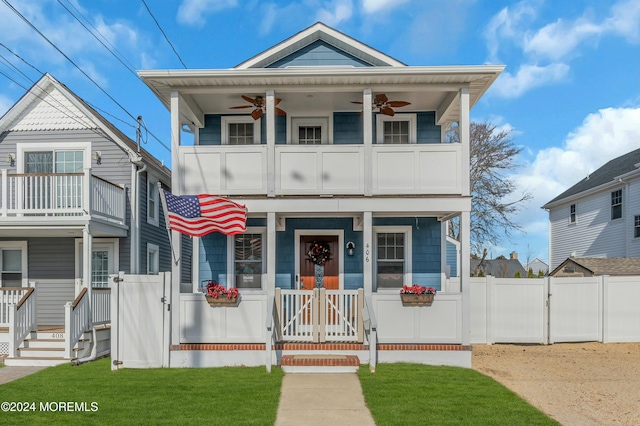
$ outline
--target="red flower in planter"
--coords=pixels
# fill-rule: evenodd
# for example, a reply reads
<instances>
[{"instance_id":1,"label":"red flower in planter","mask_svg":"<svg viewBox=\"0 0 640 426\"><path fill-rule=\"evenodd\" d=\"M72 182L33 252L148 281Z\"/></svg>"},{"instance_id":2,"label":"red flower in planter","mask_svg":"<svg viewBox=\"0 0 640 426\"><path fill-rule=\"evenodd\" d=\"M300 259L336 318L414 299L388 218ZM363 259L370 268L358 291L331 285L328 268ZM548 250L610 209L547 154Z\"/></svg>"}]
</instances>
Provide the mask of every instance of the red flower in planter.
<instances>
[{"instance_id":1,"label":"red flower in planter","mask_svg":"<svg viewBox=\"0 0 640 426\"><path fill-rule=\"evenodd\" d=\"M239 297L239 290L236 288L230 288L228 289L223 286L218 284L215 280L208 280L205 288L204 289L206 294L216 299L223 297L230 299Z\"/></svg>"},{"instance_id":2,"label":"red flower in planter","mask_svg":"<svg viewBox=\"0 0 640 426\"><path fill-rule=\"evenodd\" d=\"M401 294L436 294L436 290L434 288L430 287L421 286L417 284L413 284L412 286L403 286L403 287L400 291Z\"/></svg>"}]
</instances>

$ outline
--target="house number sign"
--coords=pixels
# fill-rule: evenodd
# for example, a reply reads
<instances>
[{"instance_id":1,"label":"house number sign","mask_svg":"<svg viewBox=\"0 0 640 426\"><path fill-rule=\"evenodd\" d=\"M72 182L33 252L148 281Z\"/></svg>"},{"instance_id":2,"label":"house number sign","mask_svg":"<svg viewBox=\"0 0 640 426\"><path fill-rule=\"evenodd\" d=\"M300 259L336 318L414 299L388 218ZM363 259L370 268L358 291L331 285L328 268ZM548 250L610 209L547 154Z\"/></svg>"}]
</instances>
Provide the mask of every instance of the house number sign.
<instances>
[{"instance_id":1,"label":"house number sign","mask_svg":"<svg viewBox=\"0 0 640 426\"><path fill-rule=\"evenodd\" d=\"M370 253L369 248L369 244L366 244L365 259L366 262L368 263L370 261L369 257Z\"/></svg>"}]
</instances>

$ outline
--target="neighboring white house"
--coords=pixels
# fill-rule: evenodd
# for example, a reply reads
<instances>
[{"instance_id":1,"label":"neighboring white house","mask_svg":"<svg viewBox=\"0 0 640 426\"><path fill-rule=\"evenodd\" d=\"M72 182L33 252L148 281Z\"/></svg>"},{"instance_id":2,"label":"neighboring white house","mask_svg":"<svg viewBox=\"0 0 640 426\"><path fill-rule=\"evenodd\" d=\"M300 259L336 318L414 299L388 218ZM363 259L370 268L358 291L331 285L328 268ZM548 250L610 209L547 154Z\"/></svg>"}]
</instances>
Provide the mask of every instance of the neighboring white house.
<instances>
[{"instance_id":1,"label":"neighboring white house","mask_svg":"<svg viewBox=\"0 0 640 426\"><path fill-rule=\"evenodd\" d=\"M622 258L640 257L640 148L610 161L570 188L543 206L549 213L549 252L550 270L554 269L569 257L583 258L587 257Z\"/></svg>"},{"instance_id":2,"label":"neighboring white house","mask_svg":"<svg viewBox=\"0 0 640 426\"><path fill-rule=\"evenodd\" d=\"M540 270L544 276L545 275L549 272L549 269L548 264L538 258L535 258L525 265L525 270L528 272L530 268L536 276L540 273Z\"/></svg>"},{"instance_id":3,"label":"neighboring white house","mask_svg":"<svg viewBox=\"0 0 640 426\"><path fill-rule=\"evenodd\" d=\"M171 113L173 190L177 195L211 193L228 197L248 208L247 233L232 238L217 233L194 239L194 266L193 293L180 295L180 304L171 303L172 315L180 318L179 335L171 336L172 365L217 365L252 361L248 358L221 359L225 344L248 344L245 352L269 350L273 338L278 356L297 350L357 353L361 360L369 357L369 343L380 359L411 359L470 366L468 307L470 191L469 172L469 112L503 70L504 66L409 66L319 22L233 68L204 70L144 70L138 74ZM210 308L197 289L207 279L240 289L242 296L238 308ZM439 292L432 307L403 307L398 294L403 285L434 286ZM461 217L460 265L447 265L446 220ZM315 244L328 249L328 260L318 266L308 256ZM459 123L460 143L446 143L445 133L451 123ZM452 266L462 283L451 289L446 288L446 275ZM187 127L196 135L193 147L181 144L181 131ZM413 352L398 350L402 343L415 344ZM173 270L173 283L181 283L178 265ZM270 330L272 307L275 311L275 331ZM370 333L366 339L358 325L364 323ZM300 341L312 342L317 345L286 346ZM331 350L324 342L339 342Z\"/></svg>"}]
</instances>

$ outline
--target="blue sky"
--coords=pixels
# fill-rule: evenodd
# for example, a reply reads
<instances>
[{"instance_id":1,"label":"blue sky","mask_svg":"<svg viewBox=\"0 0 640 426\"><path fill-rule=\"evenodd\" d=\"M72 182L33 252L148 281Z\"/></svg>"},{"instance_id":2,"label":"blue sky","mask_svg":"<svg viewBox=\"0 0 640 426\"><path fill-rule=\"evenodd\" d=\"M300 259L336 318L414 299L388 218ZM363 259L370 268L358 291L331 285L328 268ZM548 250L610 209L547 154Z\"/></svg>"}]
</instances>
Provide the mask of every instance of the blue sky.
<instances>
[{"instance_id":1,"label":"blue sky","mask_svg":"<svg viewBox=\"0 0 640 426\"><path fill-rule=\"evenodd\" d=\"M511 177L522 191L529 191L535 196L514 219L526 231L489 249L493 257L516 250L524 263L527 257L548 260L547 214L539 207L607 161L640 146L640 3L636 0L526 0L519 2L488 0L310 0L295 1L221 0L145 0L148 6L181 58L174 53L141 0L2 0L0 10L0 115L10 108L43 73L47 71L96 108L130 137L135 138L135 117L141 114L150 131L168 147L170 143L169 114L131 69L182 69L181 59L189 69L230 68L294 34L319 20L409 65L457 65L504 64L507 68L470 115L473 121L489 121L500 128L511 129L516 144L523 147L519 168ZM171 153L151 136L144 147L169 165ZM5 5L5 1L12 5L76 64L77 68ZM98 32L109 42L102 42L117 52L120 62L68 12L72 11L87 28ZM82 74L88 74L113 100Z\"/></svg>"}]
</instances>

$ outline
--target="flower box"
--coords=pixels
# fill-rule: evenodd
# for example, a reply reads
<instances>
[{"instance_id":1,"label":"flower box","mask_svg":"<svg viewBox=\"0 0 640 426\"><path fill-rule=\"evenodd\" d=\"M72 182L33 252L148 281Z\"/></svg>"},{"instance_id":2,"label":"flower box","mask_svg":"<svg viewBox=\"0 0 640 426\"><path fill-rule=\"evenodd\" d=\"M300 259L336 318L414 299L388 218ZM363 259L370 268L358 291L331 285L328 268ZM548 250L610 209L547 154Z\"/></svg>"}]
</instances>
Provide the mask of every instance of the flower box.
<instances>
[{"instance_id":1,"label":"flower box","mask_svg":"<svg viewBox=\"0 0 640 426\"><path fill-rule=\"evenodd\" d=\"M205 280L200 290L204 292L206 299L210 306L237 306L240 294L237 288L230 288L228 289L223 286L218 284L215 280Z\"/></svg>"},{"instance_id":2,"label":"flower box","mask_svg":"<svg viewBox=\"0 0 640 426\"><path fill-rule=\"evenodd\" d=\"M205 297L210 306L237 306L238 302L238 297L227 298L226 296L217 298L212 297L214 296L205 295Z\"/></svg>"},{"instance_id":3,"label":"flower box","mask_svg":"<svg viewBox=\"0 0 640 426\"><path fill-rule=\"evenodd\" d=\"M435 294L401 294L401 299L403 306L431 306L433 302Z\"/></svg>"}]
</instances>

